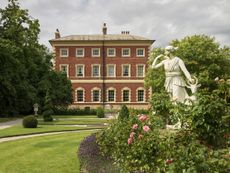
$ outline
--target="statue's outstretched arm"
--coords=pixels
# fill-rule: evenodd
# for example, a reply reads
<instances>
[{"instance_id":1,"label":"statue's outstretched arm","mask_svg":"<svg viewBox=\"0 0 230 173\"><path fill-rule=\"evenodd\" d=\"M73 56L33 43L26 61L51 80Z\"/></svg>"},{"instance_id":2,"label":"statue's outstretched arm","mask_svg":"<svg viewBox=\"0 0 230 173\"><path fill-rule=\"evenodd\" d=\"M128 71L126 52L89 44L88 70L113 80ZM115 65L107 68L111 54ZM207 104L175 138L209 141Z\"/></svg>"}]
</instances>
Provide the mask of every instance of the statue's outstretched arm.
<instances>
[{"instance_id":1,"label":"statue's outstretched arm","mask_svg":"<svg viewBox=\"0 0 230 173\"><path fill-rule=\"evenodd\" d=\"M180 59L179 61L179 65L182 71L188 80L191 82L192 80L191 76L186 67L183 61Z\"/></svg>"},{"instance_id":2,"label":"statue's outstretched arm","mask_svg":"<svg viewBox=\"0 0 230 173\"><path fill-rule=\"evenodd\" d=\"M160 55L158 56L157 56L154 60L152 64L152 68L158 68L162 66L163 64L164 66L164 60L161 62L157 64L157 60L163 56L165 55Z\"/></svg>"}]
</instances>

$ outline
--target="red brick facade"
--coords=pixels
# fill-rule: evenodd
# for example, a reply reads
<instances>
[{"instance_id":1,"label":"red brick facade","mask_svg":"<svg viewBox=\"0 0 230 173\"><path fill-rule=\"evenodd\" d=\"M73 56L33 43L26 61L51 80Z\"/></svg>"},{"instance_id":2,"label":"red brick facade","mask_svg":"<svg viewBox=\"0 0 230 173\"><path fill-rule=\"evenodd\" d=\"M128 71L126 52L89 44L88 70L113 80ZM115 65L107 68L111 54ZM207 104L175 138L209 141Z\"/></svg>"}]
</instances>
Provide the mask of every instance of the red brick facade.
<instances>
[{"instance_id":1,"label":"red brick facade","mask_svg":"<svg viewBox=\"0 0 230 173\"><path fill-rule=\"evenodd\" d=\"M99 39L91 38L93 36L87 36L88 40L84 39L80 39L77 37L74 39L68 39L68 37L53 39L55 40L49 40L55 51L55 68L57 71L64 70L61 68L66 68L68 76L72 83L72 87L74 91L73 95L74 101L72 105L80 108L88 106L93 107L111 105L115 108L120 107L120 105L125 104L130 107L139 108L148 108L149 90L144 87L144 77L147 67L149 48L154 41L146 39L138 39L140 40L130 39L134 37L127 34L111 35L103 34L105 35L96 35ZM115 52L115 56L112 57L108 56L108 50L112 48ZM130 56L126 57L122 56L122 50L127 53L128 51L123 49L128 47ZM83 57L76 56L76 51L79 49L83 50ZM67 53L66 57L61 57L60 53L64 48ZM91 56L94 48L96 53L100 52L98 57ZM140 51L141 56L137 56L137 51ZM94 92L93 90L99 90ZM107 76L112 75L113 77Z\"/></svg>"}]
</instances>

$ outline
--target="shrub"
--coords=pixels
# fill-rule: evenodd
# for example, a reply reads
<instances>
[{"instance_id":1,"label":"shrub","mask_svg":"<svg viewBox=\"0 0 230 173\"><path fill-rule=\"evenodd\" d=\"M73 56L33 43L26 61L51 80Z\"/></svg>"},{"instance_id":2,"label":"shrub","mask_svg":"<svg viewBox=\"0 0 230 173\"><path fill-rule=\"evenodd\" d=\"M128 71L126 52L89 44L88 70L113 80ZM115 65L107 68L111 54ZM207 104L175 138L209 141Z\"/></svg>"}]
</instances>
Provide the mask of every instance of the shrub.
<instances>
[{"instance_id":1,"label":"shrub","mask_svg":"<svg viewBox=\"0 0 230 173\"><path fill-rule=\"evenodd\" d=\"M155 113L153 114L160 115L162 117L165 123L166 124L172 123L170 122L169 121L169 117L171 116L171 112L170 111L172 107L172 102L170 100L168 93L161 91L163 92L157 92L153 93L151 101L152 111Z\"/></svg>"},{"instance_id":2,"label":"shrub","mask_svg":"<svg viewBox=\"0 0 230 173\"><path fill-rule=\"evenodd\" d=\"M97 117L100 118L104 118L105 117L104 110L102 107L98 107L97 110Z\"/></svg>"},{"instance_id":3,"label":"shrub","mask_svg":"<svg viewBox=\"0 0 230 173\"><path fill-rule=\"evenodd\" d=\"M43 114L42 113L44 121L53 121L53 119L51 115L53 115L53 113L52 106L53 108L51 101L50 94L49 96L49 92L47 89L45 100L45 105L43 109L44 109Z\"/></svg>"},{"instance_id":4,"label":"shrub","mask_svg":"<svg viewBox=\"0 0 230 173\"><path fill-rule=\"evenodd\" d=\"M222 144L224 140L223 135L224 137L225 130L223 121L222 117L226 115L226 102L215 94L199 94L198 97L197 103L195 105L192 111L193 118L192 123L192 128L198 136L201 139L205 141L209 144L212 145L217 146Z\"/></svg>"},{"instance_id":5,"label":"shrub","mask_svg":"<svg viewBox=\"0 0 230 173\"><path fill-rule=\"evenodd\" d=\"M126 105L122 105L121 109L118 116L119 119L125 119L129 118L129 111Z\"/></svg>"},{"instance_id":6,"label":"shrub","mask_svg":"<svg viewBox=\"0 0 230 173\"><path fill-rule=\"evenodd\" d=\"M60 107L56 107L52 110L54 110L54 114L57 115L96 115L96 109L91 109L88 107L83 108L85 109L75 108Z\"/></svg>"},{"instance_id":7,"label":"shrub","mask_svg":"<svg viewBox=\"0 0 230 173\"><path fill-rule=\"evenodd\" d=\"M23 127L26 128L37 128L38 122L36 118L32 115L30 115L23 118Z\"/></svg>"}]
</instances>

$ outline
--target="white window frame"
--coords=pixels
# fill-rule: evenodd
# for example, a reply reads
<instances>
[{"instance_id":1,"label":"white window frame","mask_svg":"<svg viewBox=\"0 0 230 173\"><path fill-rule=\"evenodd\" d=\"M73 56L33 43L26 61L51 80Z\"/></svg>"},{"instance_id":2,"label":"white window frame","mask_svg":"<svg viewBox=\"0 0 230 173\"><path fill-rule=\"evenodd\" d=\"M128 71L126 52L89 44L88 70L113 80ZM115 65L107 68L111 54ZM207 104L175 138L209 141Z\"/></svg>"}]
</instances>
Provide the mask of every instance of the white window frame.
<instances>
[{"instance_id":1,"label":"white window frame","mask_svg":"<svg viewBox=\"0 0 230 173\"><path fill-rule=\"evenodd\" d=\"M62 69L62 66L68 67L67 68L66 74L68 78L69 76L69 64L60 64L59 66L60 72L64 72L60 69Z\"/></svg>"},{"instance_id":2,"label":"white window frame","mask_svg":"<svg viewBox=\"0 0 230 173\"><path fill-rule=\"evenodd\" d=\"M145 57L145 48L136 48L136 57ZM138 55L138 50L143 50L143 55Z\"/></svg>"},{"instance_id":3,"label":"white window frame","mask_svg":"<svg viewBox=\"0 0 230 173\"><path fill-rule=\"evenodd\" d=\"M131 77L131 64L122 64L122 77ZM129 66L129 75L128 76L124 76L123 69L124 71L124 66Z\"/></svg>"},{"instance_id":4,"label":"white window frame","mask_svg":"<svg viewBox=\"0 0 230 173\"><path fill-rule=\"evenodd\" d=\"M107 48L107 57L115 57L116 55L116 48ZM110 50L113 49L114 51L114 55L109 55L109 50Z\"/></svg>"},{"instance_id":5,"label":"white window frame","mask_svg":"<svg viewBox=\"0 0 230 173\"><path fill-rule=\"evenodd\" d=\"M83 64L78 64L76 65L75 66L75 76L80 78L85 77L85 65ZM78 76L77 73L78 72L77 69L78 66L82 66L83 68L83 75L82 76Z\"/></svg>"},{"instance_id":6,"label":"white window frame","mask_svg":"<svg viewBox=\"0 0 230 173\"><path fill-rule=\"evenodd\" d=\"M107 102L113 103L116 102L116 89L112 87L111 87L107 89L106 94L106 98ZM113 90L114 92L114 101L109 101L109 91L110 91Z\"/></svg>"},{"instance_id":7,"label":"white window frame","mask_svg":"<svg viewBox=\"0 0 230 173\"><path fill-rule=\"evenodd\" d=\"M96 103L101 102L101 89L96 87L94 87L93 89L92 87L91 94L91 102L98 102ZM98 95L99 100L98 101L94 101L94 91L99 91L99 97Z\"/></svg>"},{"instance_id":8,"label":"white window frame","mask_svg":"<svg viewBox=\"0 0 230 173\"><path fill-rule=\"evenodd\" d=\"M100 48L93 48L92 47L91 52L92 57L100 57ZM98 55L94 55L94 50L98 50L99 54Z\"/></svg>"},{"instance_id":9,"label":"white window frame","mask_svg":"<svg viewBox=\"0 0 230 173\"><path fill-rule=\"evenodd\" d=\"M125 103L131 102L131 89L127 87L126 87L122 89L121 96L122 100L121 101L123 102L127 102ZM124 101L124 99L123 95L124 97L123 92L124 90L128 90L129 92L129 101Z\"/></svg>"},{"instance_id":10,"label":"white window frame","mask_svg":"<svg viewBox=\"0 0 230 173\"><path fill-rule=\"evenodd\" d=\"M107 73L107 77L116 77L116 64L107 64L106 68L107 70L106 69ZM110 76L109 73L109 66L113 66L114 68L114 76Z\"/></svg>"},{"instance_id":11,"label":"white window frame","mask_svg":"<svg viewBox=\"0 0 230 173\"><path fill-rule=\"evenodd\" d=\"M85 102L85 89L81 87L79 87L75 89L75 102L81 103ZM81 90L83 91L83 101L78 101L77 92L77 91Z\"/></svg>"},{"instance_id":12,"label":"white window frame","mask_svg":"<svg viewBox=\"0 0 230 173\"><path fill-rule=\"evenodd\" d=\"M101 65L99 64L92 64L91 67L91 76L96 78L101 76ZM94 66L98 66L99 68L99 72L98 76L94 76L93 71L94 73L93 68Z\"/></svg>"},{"instance_id":13,"label":"white window frame","mask_svg":"<svg viewBox=\"0 0 230 173\"><path fill-rule=\"evenodd\" d=\"M145 77L145 64L136 64L136 77ZM143 76L139 76L138 72L138 68L139 66L143 66Z\"/></svg>"},{"instance_id":14,"label":"white window frame","mask_svg":"<svg viewBox=\"0 0 230 173\"><path fill-rule=\"evenodd\" d=\"M76 48L75 56L78 57L84 57L85 53L85 49L83 48ZM78 50L82 50L84 52L82 53L84 54L80 55L77 54Z\"/></svg>"},{"instance_id":15,"label":"white window frame","mask_svg":"<svg viewBox=\"0 0 230 173\"><path fill-rule=\"evenodd\" d=\"M130 57L131 53L131 49L129 48L122 48L122 57ZM124 55L123 52L125 50L128 49L129 50L129 54L128 55Z\"/></svg>"},{"instance_id":16,"label":"white window frame","mask_svg":"<svg viewBox=\"0 0 230 173\"><path fill-rule=\"evenodd\" d=\"M140 87L136 89L136 102L145 102L146 98L146 92L145 88L141 87ZM143 90L143 101L138 101L138 91L141 91L139 90Z\"/></svg>"},{"instance_id":17,"label":"white window frame","mask_svg":"<svg viewBox=\"0 0 230 173\"><path fill-rule=\"evenodd\" d=\"M60 48L60 57L65 57L65 58L69 56L69 49L67 48ZM67 54L65 55L62 54L62 51L65 50L67 51Z\"/></svg>"}]
</instances>

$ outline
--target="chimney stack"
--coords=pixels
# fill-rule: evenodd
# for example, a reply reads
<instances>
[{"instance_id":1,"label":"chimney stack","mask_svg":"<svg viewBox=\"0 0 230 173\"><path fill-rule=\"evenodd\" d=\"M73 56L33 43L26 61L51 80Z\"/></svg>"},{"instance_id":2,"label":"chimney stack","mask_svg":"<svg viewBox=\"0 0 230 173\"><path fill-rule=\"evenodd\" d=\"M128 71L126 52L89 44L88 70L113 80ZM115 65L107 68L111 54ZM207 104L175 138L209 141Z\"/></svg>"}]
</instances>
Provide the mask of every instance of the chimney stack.
<instances>
[{"instance_id":1,"label":"chimney stack","mask_svg":"<svg viewBox=\"0 0 230 173\"><path fill-rule=\"evenodd\" d=\"M58 29L56 29L55 35L55 39L61 38L60 37L60 33Z\"/></svg>"},{"instance_id":2,"label":"chimney stack","mask_svg":"<svg viewBox=\"0 0 230 173\"><path fill-rule=\"evenodd\" d=\"M106 23L104 23L102 30L103 31L103 35L106 35L107 34L107 30Z\"/></svg>"},{"instance_id":3,"label":"chimney stack","mask_svg":"<svg viewBox=\"0 0 230 173\"><path fill-rule=\"evenodd\" d=\"M129 35L130 31L121 31L121 34L124 34Z\"/></svg>"}]
</instances>

